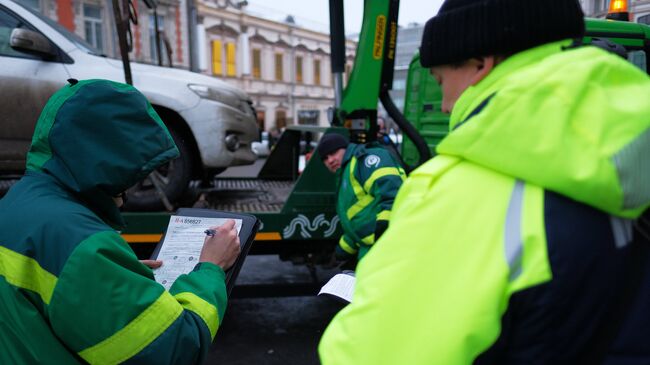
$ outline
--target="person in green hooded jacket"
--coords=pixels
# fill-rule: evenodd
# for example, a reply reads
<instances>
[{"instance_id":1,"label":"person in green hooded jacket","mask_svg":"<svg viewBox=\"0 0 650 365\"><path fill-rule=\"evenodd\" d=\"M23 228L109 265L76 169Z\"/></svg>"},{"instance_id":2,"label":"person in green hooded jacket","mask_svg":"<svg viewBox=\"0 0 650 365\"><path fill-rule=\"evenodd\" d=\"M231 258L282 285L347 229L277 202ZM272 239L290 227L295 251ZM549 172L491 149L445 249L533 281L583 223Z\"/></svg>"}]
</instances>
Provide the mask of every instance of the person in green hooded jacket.
<instances>
[{"instance_id":1,"label":"person in green hooded jacket","mask_svg":"<svg viewBox=\"0 0 650 365\"><path fill-rule=\"evenodd\" d=\"M202 363L226 309L225 269L232 265L239 252L239 241L233 220L215 228L217 235L206 239L197 265L191 273L180 276L168 291L154 280L152 270L140 261L118 232L125 225L119 209L124 191L161 165L177 157L179 153L168 131L146 98L132 86L104 80L72 80L54 94L47 103L37 123L28 155L25 174L0 201L0 345L0 364L118 364L187 364Z\"/></svg>"},{"instance_id":2,"label":"person in green hooded jacket","mask_svg":"<svg viewBox=\"0 0 650 365\"><path fill-rule=\"evenodd\" d=\"M650 364L650 271L631 262L650 262L647 248L632 238L633 223L650 205L650 79L646 73L621 58L596 47L575 44L584 34L584 18L578 0L445 0L438 14L425 25L420 52L421 62L439 82L443 93L442 110L450 113L450 133L437 147L438 155L411 173L395 200L389 228L357 268L354 300L332 320L318 347L323 365L445 364ZM627 291L635 281L641 281L637 290ZM620 308L622 297L630 298L627 305ZM630 273L628 267L640 268L641 273Z\"/></svg>"},{"instance_id":3,"label":"person in green hooded jacket","mask_svg":"<svg viewBox=\"0 0 650 365\"><path fill-rule=\"evenodd\" d=\"M326 167L331 172L337 174L338 190L336 210L342 226L343 234L335 250L335 257L339 260L347 260L356 256L359 261L363 258L375 242L383 233L387 229L392 207L395 197L406 176L405 171L389 151L377 144L371 145L352 144L342 135L335 133L329 133L322 137L317 147L317 151Z\"/></svg>"}]
</instances>

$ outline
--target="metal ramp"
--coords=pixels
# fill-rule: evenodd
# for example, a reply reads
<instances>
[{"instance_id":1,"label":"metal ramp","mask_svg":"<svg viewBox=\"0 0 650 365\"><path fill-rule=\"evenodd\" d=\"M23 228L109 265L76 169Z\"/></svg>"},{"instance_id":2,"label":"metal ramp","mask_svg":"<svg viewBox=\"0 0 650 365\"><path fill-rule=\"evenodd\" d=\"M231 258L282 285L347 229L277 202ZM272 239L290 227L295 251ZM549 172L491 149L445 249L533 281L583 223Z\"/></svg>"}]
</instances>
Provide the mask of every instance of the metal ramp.
<instances>
[{"instance_id":1,"label":"metal ramp","mask_svg":"<svg viewBox=\"0 0 650 365\"><path fill-rule=\"evenodd\" d=\"M257 212L264 213L279 213L284 205L294 185L294 181L274 180L244 179L215 179L213 187L203 191L201 197L195 206L227 211L253 213Z\"/></svg>"}]
</instances>

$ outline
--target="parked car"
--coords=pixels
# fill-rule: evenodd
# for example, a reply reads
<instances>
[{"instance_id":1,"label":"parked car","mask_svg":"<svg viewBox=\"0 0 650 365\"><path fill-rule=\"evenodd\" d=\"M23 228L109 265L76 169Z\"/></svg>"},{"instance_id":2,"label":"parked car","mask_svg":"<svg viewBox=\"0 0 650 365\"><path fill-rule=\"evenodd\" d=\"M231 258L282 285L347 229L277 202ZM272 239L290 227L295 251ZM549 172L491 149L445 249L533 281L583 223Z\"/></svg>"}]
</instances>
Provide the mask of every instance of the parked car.
<instances>
[{"instance_id":1,"label":"parked car","mask_svg":"<svg viewBox=\"0 0 650 365\"><path fill-rule=\"evenodd\" d=\"M258 132L251 100L247 94L213 77L183 70L136 63L132 63L133 84L147 97L169 129L181 153L181 157L154 172L146 181L130 190L128 208L135 210L153 210L163 208L160 189L172 204L183 195L190 180L210 178L230 166L254 163L256 156L251 149L251 143L257 139ZM69 78L81 79L100 78L124 82L122 61L109 58L79 37L59 24L36 11L9 0L0 0L0 100L0 175L21 174L24 170L26 153L29 147L35 124L43 107L51 95L66 83Z\"/></svg>"}]
</instances>

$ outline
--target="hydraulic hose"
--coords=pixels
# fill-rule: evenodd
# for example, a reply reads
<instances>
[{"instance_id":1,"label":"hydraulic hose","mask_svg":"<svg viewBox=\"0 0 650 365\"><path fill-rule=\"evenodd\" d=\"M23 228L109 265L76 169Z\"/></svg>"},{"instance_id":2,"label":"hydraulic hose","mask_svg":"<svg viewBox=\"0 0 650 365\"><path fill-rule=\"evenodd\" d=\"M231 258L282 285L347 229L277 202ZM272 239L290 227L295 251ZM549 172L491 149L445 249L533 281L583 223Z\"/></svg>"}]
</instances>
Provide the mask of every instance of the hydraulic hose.
<instances>
[{"instance_id":1,"label":"hydraulic hose","mask_svg":"<svg viewBox=\"0 0 650 365\"><path fill-rule=\"evenodd\" d=\"M406 136L414 143L419 155L419 159L416 166L412 166L408 165L408 167L411 171L431 158L431 154L426 142L422 136L417 131L410 122L406 119L395 105L391 98L387 89L383 89L380 93L380 99L389 116L394 120Z\"/></svg>"}]
</instances>

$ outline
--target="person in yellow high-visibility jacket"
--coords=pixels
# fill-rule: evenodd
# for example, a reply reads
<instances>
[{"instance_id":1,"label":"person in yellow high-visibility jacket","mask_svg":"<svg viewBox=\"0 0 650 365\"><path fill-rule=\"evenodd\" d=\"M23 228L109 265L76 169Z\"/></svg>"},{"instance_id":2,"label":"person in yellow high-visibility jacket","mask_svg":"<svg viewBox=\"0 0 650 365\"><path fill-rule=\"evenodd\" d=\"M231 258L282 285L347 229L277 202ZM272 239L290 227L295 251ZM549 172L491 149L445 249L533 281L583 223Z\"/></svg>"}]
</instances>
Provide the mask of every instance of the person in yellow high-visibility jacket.
<instances>
[{"instance_id":1,"label":"person in yellow high-visibility jacket","mask_svg":"<svg viewBox=\"0 0 650 365\"><path fill-rule=\"evenodd\" d=\"M630 364L650 363L650 313L650 270L633 278L625 272L638 241L631 241L632 223L650 204L650 80L647 74L621 58L591 46L576 46L574 40L584 36L584 18L578 0L445 0L438 15L427 21L420 50L422 66L428 67L443 89L442 110L451 112L450 133L437 148L438 155L410 174L395 200L389 228L356 269L357 283L352 303L338 313L324 334L318 349L324 365L439 364ZM604 334L627 280L643 280L615 328ZM584 360L597 351L604 354L593 362Z\"/></svg>"}]
</instances>

